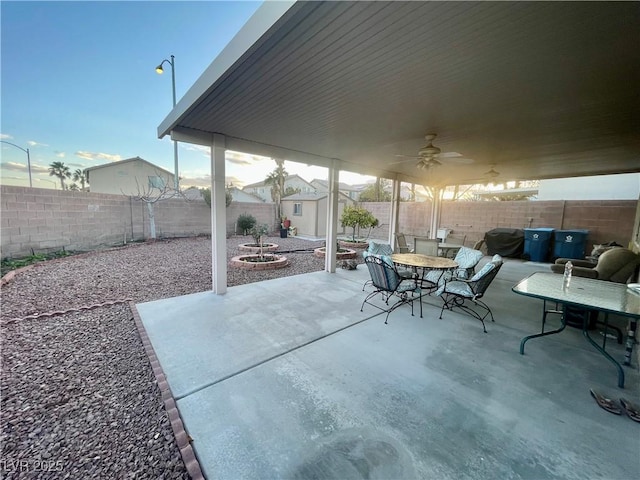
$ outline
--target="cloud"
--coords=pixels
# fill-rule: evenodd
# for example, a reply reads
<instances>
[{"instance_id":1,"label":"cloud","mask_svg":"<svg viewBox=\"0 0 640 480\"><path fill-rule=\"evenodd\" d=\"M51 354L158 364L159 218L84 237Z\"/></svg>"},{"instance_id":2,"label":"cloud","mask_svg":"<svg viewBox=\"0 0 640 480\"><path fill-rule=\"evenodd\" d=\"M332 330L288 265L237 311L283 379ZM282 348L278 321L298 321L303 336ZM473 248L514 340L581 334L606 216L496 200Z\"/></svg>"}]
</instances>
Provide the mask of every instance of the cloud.
<instances>
[{"instance_id":1,"label":"cloud","mask_svg":"<svg viewBox=\"0 0 640 480\"><path fill-rule=\"evenodd\" d=\"M12 139L13 137L11 135L7 134L1 134L0 132L0 140L3 139Z\"/></svg>"},{"instance_id":2,"label":"cloud","mask_svg":"<svg viewBox=\"0 0 640 480\"><path fill-rule=\"evenodd\" d=\"M255 165L257 163L272 160L268 157L263 156L248 154L231 150L227 150L226 153L225 159L232 164L243 166Z\"/></svg>"},{"instance_id":3,"label":"cloud","mask_svg":"<svg viewBox=\"0 0 640 480\"><path fill-rule=\"evenodd\" d=\"M31 140L27 142L28 145L32 147L47 147L50 145L48 145Z\"/></svg>"},{"instance_id":4,"label":"cloud","mask_svg":"<svg viewBox=\"0 0 640 480\"><path fill-rule=\"evenodd\" d=\"M194 151L199 152L204 156L208 158L210 158L210 147L203 146L201 145L180 143L179 145L185 150L190 151Z\"/></svg>"},{"instance_id":5,"label":"cloud","mask_svg":"<svg viewBox=\"0 0 640 480\"><path fill-rule=\"evenodd\" d=\"M181 177L180 182L181 188L195 187L202 188L207 188L211 186L211 179L210 175L201 175L203 176L189 177L185 176ZM246 183L237 177L233 176L227 176L225 179L225 185L229 185L231 184L236 187L241 188Z\"/></svg>"},{"instance_id":6,"label":"cloud","mask_svg":"<svg viewBox=\"0 0 640 480\"><path fill-rule=\"evenodd\" d=\"M1 164L0 162L0 167L4 170L14 171L25 172L27 171L27 166L28 165L14 162L2 162Z\"/></svg>"},{"instance_id":7,"label":"cloud","mask_svg":"<svg viewBox=\"0 0 640 480\"><path fill-rule=\"evenodd\" d=\"M49 173L49 167L45 166L37 165L33 164L32 163L31 168L32 173Z\"/></svg>"},{"instance_id":8,"label":"cloud","mask_svg":"<svg viewBox=\"0 0 640 480\"><path fill-rule=\"evenodd\" d=\"M27 165L25 164L13 162L0 162L0 168L3 170L13 171L20 172L27 172ZM35 174L36 173L48 173L48 167L41 166L32 164L31 167L31 172Z\"/></svg>"},{"instance_id":9,"label":"cloud","mask_svg":"<svg viewBox=\"0 0 640 480\"><path fill-rule=\"evenodd\" d=\"M190 187L209 187L211 184L211 179L210 175L206 175L198 177L181 177L180 182L181 187L185 188Z\"/></svg>"},{"instance_id":10,"label":"cloud","mask_svg":"<svg viewBox=\"0 0 640 480\"><path fill-rule=\"evenodd\" d=\"M55 152L55 156L58 158L65 158L66 155L65 152Z\"/></svg>"},{"instance_id":11,"label":"cloud","mask_svg":"<svg viewBox=\"0 0 640 480\"><path fill-rule=\"evenodd\" d=\"M96 160L106 160L110 162L115 162L121 160L121 155L113 154L99 153L82 151L78 151L74 154L83 159L95 161Z\"/></svg>"}]
</instances>

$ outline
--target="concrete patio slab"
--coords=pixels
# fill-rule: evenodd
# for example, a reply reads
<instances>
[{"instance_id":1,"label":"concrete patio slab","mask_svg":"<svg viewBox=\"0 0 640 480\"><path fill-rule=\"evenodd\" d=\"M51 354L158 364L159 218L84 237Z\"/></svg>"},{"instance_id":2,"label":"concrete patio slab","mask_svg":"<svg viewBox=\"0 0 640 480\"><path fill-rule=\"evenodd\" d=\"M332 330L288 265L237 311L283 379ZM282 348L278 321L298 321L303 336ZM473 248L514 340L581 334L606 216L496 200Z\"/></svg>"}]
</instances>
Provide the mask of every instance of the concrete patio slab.
<instances>
[{"instance_id":1,"label":"concrete patio slab","mask_svg":"<svg viewBox=\"0 0 640 480\"><path fill-rule=\"evenodd\" d=\"M535 270L548 270L548 265L508 260L485 297L493 309L497 322L487 324L487 335L478 321L454 312L445 312L441 320L438 298L425 299L423 320L404 306L391 315L387 326L372 306L359 313L366 268L329 274L322 272L230 288L224 297L206 293L137 305L174 394L181 391L177 405L207 478L402 478L475 479L498 478L613 478L637 478L640 473L640 426L625 416L616 416L599 408L588 393L591 387L614 399L624 396L636 402L640 401L638 367L626 368L626 389L617 389L614 367L587 344L578 329L569 328L559 335L529 342L525 356L517 352L522 336L538 331L542 302L512 294L512 285ZM610 341L611 354L622 359L622 347ZM286 303L292 315L274 316Z\"/></svg>"}]
</instances>

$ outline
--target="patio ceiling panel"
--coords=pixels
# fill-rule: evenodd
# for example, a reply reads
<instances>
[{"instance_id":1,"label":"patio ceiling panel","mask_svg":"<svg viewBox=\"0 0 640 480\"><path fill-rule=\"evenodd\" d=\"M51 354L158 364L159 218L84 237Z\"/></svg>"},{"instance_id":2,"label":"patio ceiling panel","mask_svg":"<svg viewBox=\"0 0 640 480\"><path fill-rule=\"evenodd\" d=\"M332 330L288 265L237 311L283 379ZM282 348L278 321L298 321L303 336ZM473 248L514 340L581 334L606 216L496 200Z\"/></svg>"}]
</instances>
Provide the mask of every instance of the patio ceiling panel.
<instances>
[{"instance_id":1,"label":"patio ceiling panel","mask_svg":"<svg viewBox=\"0 0 640 480\"><path fill-rule=\"evenodd\" d=\"M434 184L450 184L481 180L491 164L496 164L502 180L547 178L640 171L640 95L636 87L640 81L640 9L631 2L297 2L268 29L262 37L185 109L180 103L172 114L177 120L159 135L175 131L213 132L289 150L294 161L298 152L339 159L354 165ZM416 155L428 130L438 134L435 144L445 151L456 151L475 161L469 165L448 163L430 172L416 170L414 159L399 163L397 155Z\"/></svg>"}]
</instances>

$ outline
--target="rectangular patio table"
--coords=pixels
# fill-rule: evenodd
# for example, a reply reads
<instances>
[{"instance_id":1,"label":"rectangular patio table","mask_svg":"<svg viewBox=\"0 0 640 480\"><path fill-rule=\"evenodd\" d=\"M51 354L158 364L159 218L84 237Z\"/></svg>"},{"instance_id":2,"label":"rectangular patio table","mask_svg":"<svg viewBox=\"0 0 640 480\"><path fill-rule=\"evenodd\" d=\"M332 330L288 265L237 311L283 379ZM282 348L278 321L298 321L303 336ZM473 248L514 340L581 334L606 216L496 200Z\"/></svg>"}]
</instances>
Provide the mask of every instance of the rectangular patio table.
<instances>
[{"instance_id":1,"label":"rectangular patio table","mask_svg":"<svg viewBox=\"0 0 640 480\"><path fill-rule=\"evenodd\" d=\"M523 338L520 345L520 353L524 354L525 343L530 339L559 333L566 327L566 320L565 315L561 315L561 328L552 331L544 332L544 324L547 313L562 313L555 310L546 310L546 301L585 309L582 330L584 336L594 348L614 364L618 373L618 386L624 389L624 372L619 362L605 351L606 338L605 334L602 347L591 338L588 331L588 310L593 310L604 313L605 333L608 322L608 314L613 313L630 318L625 349L625 356L624 365L630 365L638 319L640 315L640 294L634 292L623 284L580 277L573 277L567 288L563 288L563 276L555 273L537 272L520 281L511 289L514 293L544 300L542 333L530 335Z\"/></svg>"}]
</instances>

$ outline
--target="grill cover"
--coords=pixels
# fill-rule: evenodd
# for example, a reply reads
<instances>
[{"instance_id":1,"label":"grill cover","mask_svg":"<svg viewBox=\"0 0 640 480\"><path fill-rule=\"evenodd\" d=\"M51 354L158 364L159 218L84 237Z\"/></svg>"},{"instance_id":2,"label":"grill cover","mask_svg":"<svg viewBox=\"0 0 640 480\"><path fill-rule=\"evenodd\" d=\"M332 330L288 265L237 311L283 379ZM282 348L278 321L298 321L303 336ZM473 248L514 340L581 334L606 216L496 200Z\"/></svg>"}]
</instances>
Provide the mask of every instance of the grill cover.
<instances>
[{"instance_id":1,"label":"grill cover","mask_svg":"<svg viewBox=\"0 0 640 480\"><path fill-rule=\"evenodd\" d=\"M504 257L519 258L522 256L524 247L524 231L521 229L505 228L496 228L485 233L484 239L487 246L488 255L498 254Z\"/></svg>"}]
</instances>

